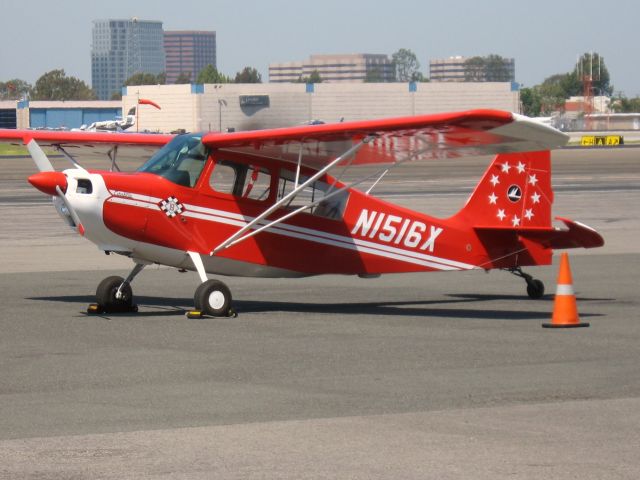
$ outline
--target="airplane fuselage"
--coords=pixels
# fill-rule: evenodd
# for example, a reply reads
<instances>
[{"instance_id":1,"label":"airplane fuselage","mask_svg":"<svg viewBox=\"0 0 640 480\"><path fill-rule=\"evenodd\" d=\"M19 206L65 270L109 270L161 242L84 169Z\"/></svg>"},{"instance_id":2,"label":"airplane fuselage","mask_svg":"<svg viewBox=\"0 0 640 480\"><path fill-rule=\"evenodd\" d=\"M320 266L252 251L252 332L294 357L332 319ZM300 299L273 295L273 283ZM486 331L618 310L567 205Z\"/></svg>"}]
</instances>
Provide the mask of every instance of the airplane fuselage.
<instances>
[{"instance_id":1,"label":"airplane fuselage","mask_svg":"<svg viewBox=\"0 0 640 480\"><path fill-rule=\"evenodd\" d=\"M283 175L277 168L271 168L267 162L260 166L269 179L266 196L258 199L216 190L212 184L215 159L210 158L194 186L177 184L161 176L143 172L127 173L72 170L64 171L68 179L67 196L81 220L85 237L105 251L125 254L140 262L155 263L193 270L194 266L187 252L201 253L207 273L241 276L272 277L294 277L332 273L337 274L369 275L421 271L446 271L496 267L485 248L468 224L457 218L442 220L389 203L355 189L349 189L339 196L338 207L331 215L317 210L299 214L215 255L210 255L213 249L275 202ZM286 215L294 206L287 206L276 211L264 222ZM323 185L331 185L335 181L329 176L323 178ZM506 239L504 249L511 248L512 239ZM249 159L243 163L255 164L256 159ZM335 183L334 190L343 186ZM233 158L242 164L242 158Z\"/></svg>"}]
</instances>

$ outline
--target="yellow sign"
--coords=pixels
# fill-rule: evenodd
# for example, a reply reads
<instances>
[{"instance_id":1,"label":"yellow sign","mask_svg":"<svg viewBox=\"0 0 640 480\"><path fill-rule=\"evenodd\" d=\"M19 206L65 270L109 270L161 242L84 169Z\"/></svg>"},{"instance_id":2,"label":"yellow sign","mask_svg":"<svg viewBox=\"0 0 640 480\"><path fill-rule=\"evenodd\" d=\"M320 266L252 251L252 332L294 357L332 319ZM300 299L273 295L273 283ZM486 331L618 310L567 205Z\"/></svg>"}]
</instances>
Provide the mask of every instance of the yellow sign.
<instances>
[{"instance_id":1,"label":"yellow sign","mask_svg":"<svg viewBox=\"0 0 640 480\"><path fill-rule=\"evenodd\" d=\"M617 135L610 135L606 136L581 136L581 146L612 146L623 145L624 141L623 136Z\"/></svg>"}]
</instances>

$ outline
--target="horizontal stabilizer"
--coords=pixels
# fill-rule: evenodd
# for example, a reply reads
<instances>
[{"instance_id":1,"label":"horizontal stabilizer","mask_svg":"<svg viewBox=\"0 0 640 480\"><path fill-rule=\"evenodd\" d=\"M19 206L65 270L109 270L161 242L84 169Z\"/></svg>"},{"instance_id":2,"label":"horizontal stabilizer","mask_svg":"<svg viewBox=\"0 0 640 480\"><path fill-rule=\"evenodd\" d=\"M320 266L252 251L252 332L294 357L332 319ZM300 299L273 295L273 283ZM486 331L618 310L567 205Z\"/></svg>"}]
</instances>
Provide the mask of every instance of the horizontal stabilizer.
<instances>
[{"instance_id":1,"label":"horizontal stabilizer","mask_svg":"<svg viewBox=\"0 0 640 480\"><path fill-rule=\"evenodd\" d=\"M497 227L491 226L487 227L479 226L473 228L479 232L486 233L496 232L501 233L509 231L518 235L521 239L537 243L544 248L557 249L582 248L596 248L604 245L604 240L598 232L584 224L560 217L556 217L556 220L562 221L567 229L548 227L525 227L521 228L503 227Z\"/></svg>"}]
</instances>

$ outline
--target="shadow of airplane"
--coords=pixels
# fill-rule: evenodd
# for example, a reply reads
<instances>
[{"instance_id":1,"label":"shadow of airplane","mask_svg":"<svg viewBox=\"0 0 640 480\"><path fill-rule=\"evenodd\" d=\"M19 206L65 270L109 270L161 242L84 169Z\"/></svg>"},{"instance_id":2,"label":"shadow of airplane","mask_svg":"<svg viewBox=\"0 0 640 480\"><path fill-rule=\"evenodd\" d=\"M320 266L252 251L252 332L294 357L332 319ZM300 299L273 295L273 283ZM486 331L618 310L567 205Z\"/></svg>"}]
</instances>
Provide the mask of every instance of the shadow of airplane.
<instances>
[{"instance_id":1,"label":"shadow of airplane","mask_svg":"<svg viewBox=\"0 0 640 480\"><path fill-rule=\"evenodd\" d=\"M523 310L517 307L509 309L486 308L461 308L465 304L482 302L503 301L522 302L523 297L519 295L461 294L450 294L447 299L433 300L326 303L272 301L256 300L234 300L233 305L238 314L263 313L314 313L318 314L420 317L502 320L544 320L550 318L552 295L548 295L539 300L530 302L546 306L545 310ZM182 315L193 306L193 298L180 298L136 296L134 301L145 310L135 313L102 314L101 317L149 317ZM94 296L57 296L53 297L32 297L27 300L51 301L69 303L89 304L96 301ZM581 313L582 317L602 316L602 314L588 313ZM614 300L612 299L590 299L595 300Z\"/></svg>"}]
</instances>

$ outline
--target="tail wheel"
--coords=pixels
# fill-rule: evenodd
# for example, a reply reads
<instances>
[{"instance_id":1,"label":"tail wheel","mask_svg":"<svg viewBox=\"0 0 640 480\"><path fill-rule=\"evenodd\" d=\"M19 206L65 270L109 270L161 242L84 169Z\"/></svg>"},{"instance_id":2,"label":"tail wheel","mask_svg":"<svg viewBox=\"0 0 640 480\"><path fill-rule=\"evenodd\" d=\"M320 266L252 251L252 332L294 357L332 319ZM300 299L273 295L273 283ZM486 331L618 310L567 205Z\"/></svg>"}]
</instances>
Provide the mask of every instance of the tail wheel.
<instances>
[{"instance_id":1,"label":"tail wheel","mask_svg":"<svg viewBox=\"0 0 640 480\"><path fill-rule=\"evenodd\" d=\"M116 311L124 311L132 308L133 298L132 288L128 283L122 286L124 279L119 276L110 276L101 281L96 290L96 299L98 304L105 312ZM120 288L120 295L117 294Z\"/></svg>"},{"instance_id":2,"label":"tail wheel","mask_svg":"<svg viewBox=\"0 0 640 480\"><path fill-rule=\"evenodd\" d=\"M196 309L201 311L210 316L228 316L230 309L232 298L229 288L222 282L218 280L207 280L198 287L194 296L194 301Z\"/></svg>"},{"instance_id":3,"label":"tail wheel","mask_svg":"<svg viewBox=\"0 0 640 480\"><path fill-rule=\"evenodd\" d=\"M533 279L527 283L527 293L530 298L535 299L539 299L543 297L545 289L543 282L537 279Z\"/></svg>"}]
</instances>

